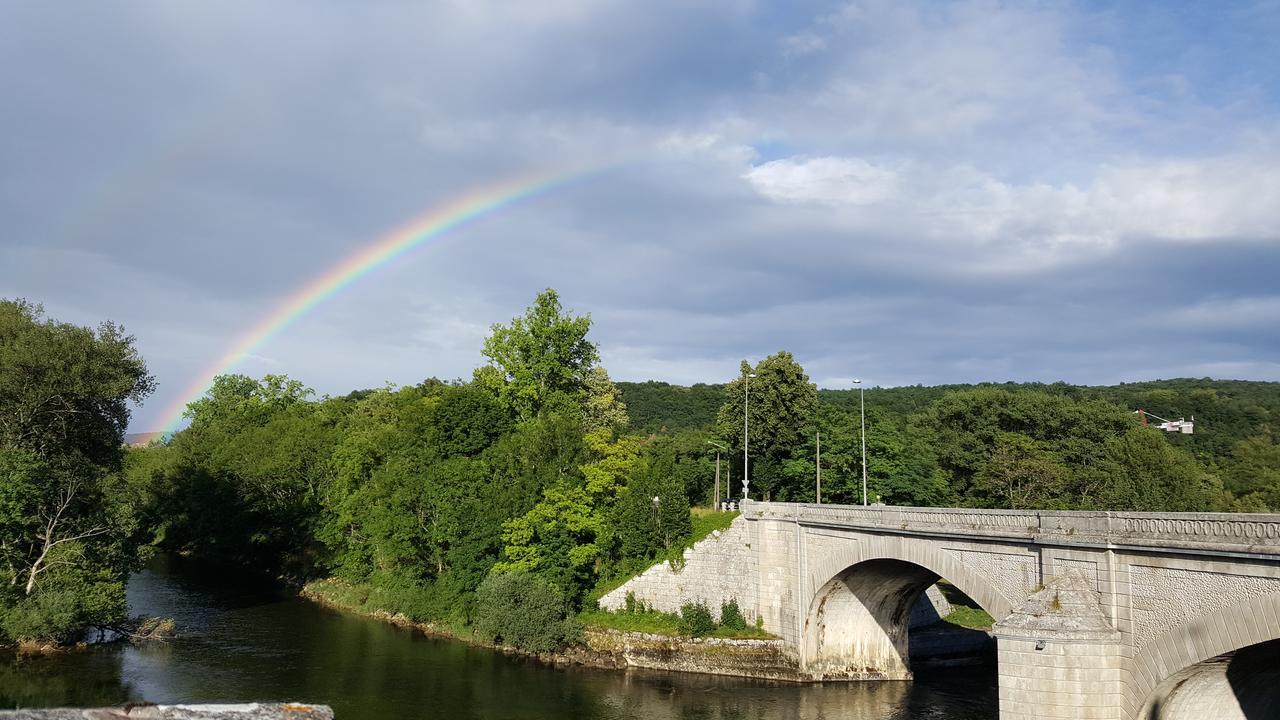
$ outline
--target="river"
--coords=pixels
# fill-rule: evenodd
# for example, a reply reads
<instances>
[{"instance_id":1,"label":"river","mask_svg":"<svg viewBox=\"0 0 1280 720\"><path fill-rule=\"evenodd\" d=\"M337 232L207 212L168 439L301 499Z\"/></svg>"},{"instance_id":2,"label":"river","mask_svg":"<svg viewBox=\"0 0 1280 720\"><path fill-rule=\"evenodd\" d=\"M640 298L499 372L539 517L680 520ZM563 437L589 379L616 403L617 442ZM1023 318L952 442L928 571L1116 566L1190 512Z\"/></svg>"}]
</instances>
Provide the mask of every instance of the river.
<instances>
[{"instance_id":1,"label":"river","mask_svg":"<svg viewBox=\"0 0 1280 720\"><path fill-rule=\"evenodd\" d=\"M260 700L291 700L332 705L339 720L405 720L413 718L450 718L484 720L837 720L996 720L995 676L990 668L962 668L920 672L915 683L887 682L803 686L689 674L557 668L448 640L437 639L368 619L338 612L177 559L159 558L130 580L128 592L131 613L175 618L179 635L168 642L135 646L123 644L51 656L0 660L0 707L99 706L142 700L161 703Z\"/></svg>"}]
</instances>

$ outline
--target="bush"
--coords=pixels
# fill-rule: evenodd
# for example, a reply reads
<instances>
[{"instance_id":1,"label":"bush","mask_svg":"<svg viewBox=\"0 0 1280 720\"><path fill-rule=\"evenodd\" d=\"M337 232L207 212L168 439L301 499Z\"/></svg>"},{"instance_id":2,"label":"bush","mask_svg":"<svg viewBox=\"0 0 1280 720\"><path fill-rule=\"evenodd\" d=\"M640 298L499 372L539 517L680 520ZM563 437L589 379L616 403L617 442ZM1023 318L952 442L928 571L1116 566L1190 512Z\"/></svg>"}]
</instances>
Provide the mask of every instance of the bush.
<instances>
[{"instance_id":1,"label":"bush","mask_svg":"<svg viewBox=\"0 0 1280 720\"><path fill-rule=\"evenodd\" d=\"M568 615L568 607L563 591L544 579L526 572L490 573L478 587L474 624L477 635L484 640L534 652L548 652L575 641L580 633L577 622Z\"/></svg>"},{"instance_id":2,"label":"bush","mask_svg":"<svg viewBox=\"0 0 1280 720\"><path fill-rule=\"evenodd\" d=\"M96 624L120 623L124 618L125 606L123 585L113 582L99 582L88 584L74 584L63 587L51 587L39 590L31 596L22 598L4 613L2 622L3 634L14 641L50 641L65 644L77 641L87 627Z\"/></svg>"},{"instance_id":3,"label":"bush","mask_svg":"<svg viewBox=\"0 0 1280 720\"><path fill-rule=\"evenodd\" d=\"M716 630L716 624L708 607L702 602L688 603L682 606L679 628L681 634L693 637L702 637L710 634Z\"/></svg>"},{"instance_id":4,"label":"bush","mask_svg":"<svg viewBox=\"0 0 1280 720\"><path fill-rule=\"evenodd\" d=\"M747 623L741 612L736 599L731 599L721 605L720 625L724 628L736 631L745 631L748 627Z\"/></svg>"}]
</instances>

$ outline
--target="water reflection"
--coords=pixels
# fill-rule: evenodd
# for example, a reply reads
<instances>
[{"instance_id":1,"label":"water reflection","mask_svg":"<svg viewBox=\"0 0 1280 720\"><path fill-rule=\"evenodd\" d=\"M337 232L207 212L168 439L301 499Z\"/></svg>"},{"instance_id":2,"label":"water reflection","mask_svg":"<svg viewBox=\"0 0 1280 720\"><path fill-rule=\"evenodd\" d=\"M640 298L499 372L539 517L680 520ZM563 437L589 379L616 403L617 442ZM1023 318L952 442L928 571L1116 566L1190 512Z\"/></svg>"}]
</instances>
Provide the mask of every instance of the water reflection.
<instances>
[{"instance_id":1,"label":"water reflection","mask_svg":"<svg viewBox=\"0 0 1280 720\"><path fill-rule=\"evenodd\" d=\"M561 670L453 642L428 638L380 623L335 612L181 562L161 560L131 580L129 591L132 612L175 617L181 635L168 643L108 649L0 663L0 707L115 704L129 700L176 701L295 700L331 704L342 720L430 717L527 720L578 718L586 720L835 720L994 720L997 713L992 669L959 669L922 673L914 683L863 683L804 686L729 678L636 671L612 672L575 668Z\"/></svg>"}]
</instances>

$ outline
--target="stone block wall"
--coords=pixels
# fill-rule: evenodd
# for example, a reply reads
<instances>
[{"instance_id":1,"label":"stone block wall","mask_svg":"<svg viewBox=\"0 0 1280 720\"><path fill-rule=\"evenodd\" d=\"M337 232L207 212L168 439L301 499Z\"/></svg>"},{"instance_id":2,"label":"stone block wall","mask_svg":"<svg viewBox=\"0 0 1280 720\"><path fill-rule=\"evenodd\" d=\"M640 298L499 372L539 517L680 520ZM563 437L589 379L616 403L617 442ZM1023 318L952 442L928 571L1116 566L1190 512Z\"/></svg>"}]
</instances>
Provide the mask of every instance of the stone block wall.
<instances>
[{"instance_id":1,"label":"stone block wall","mask_svg":"<svg viewBox=\"0 0 1280 720\"><path fill-rule=\"evenodd\" d=\"M1048 640L1026 638L998 637L999 704L1001 720L1042 720L1052 718L1079 720L1121 720L1123 699L1120 682L1120 667L1122 660L1117 642L1101 641L1060 641L1047 632Z\"/></svg>"},{"instance_id":2,"label":"stone block wall","mask_svg":"<svg viewBox=\"0 0 1280 720\"><path fill-rule=\"evenodd\" d=\"M751 524L740 515L725 531L718 531L684 552L682 562L673 564L665 562L657 564L601 598L598 605L603 609L616 610L624 609L628 592L657 611L678 613L683 604L703 601L718 619L722 603L735 599L748 622L754 622L757 616L755 580L757 576L755 555L752 548Z\"/></svg>"}]
</instances>

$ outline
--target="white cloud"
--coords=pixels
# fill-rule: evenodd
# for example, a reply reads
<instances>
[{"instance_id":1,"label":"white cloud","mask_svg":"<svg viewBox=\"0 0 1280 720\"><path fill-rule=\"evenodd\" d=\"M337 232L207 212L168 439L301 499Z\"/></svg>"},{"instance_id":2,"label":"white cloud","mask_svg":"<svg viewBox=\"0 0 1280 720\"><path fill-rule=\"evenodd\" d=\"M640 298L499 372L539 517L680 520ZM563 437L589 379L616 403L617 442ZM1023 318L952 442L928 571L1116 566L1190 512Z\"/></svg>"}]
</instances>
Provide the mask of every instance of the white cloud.
<instances>
[{"instance_id":1,"label":"white cloud","mask_svg":"<svg viewBox=\"0 0 1280 720\"><path fill-rule=\"evenodd\" d=\"M769 198L785 202L811 202L836 205L868 205L883 201L895 195L897 188L897 173L856 158L820 157L816 158L786 158L751 167L744 176L758 192Z\"/></svg>"}]
</instances>

